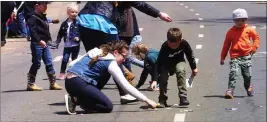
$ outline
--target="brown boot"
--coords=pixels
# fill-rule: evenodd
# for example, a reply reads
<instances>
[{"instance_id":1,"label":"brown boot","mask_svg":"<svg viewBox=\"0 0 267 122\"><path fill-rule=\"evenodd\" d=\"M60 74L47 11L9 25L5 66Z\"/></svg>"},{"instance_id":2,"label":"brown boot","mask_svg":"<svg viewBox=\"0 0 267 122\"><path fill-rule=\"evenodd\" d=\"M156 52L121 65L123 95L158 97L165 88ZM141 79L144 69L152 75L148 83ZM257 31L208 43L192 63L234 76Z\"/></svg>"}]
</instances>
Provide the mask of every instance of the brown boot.
<instances>
[{"instance_id":1,"label":"brown boot","mask_svg":"<svg viewBox=\"0 0 267 122\"><path fill-rule=\"evenodd\" d=\"M42 91L42 88L38 86L35 84L27 84L27 91Z\"/></svg>"},{"instance_id":2,"label":"brown boot","mask_svg":"<svg viewBox=\"0 0 267 122\"><path fill-rule=\"evenodd\" d=\"M35 80L36 76L29 73L28 72L27 77L28 82L26 90L29 91L42 91L42 88L38 86L35 84Z\"/></svg>"},{"instance_id":3,"label":"brown boot","mask_svg":"<svg viewBox=\"0 0 267 122\"><path fill-rule=\"evenodd\" d=\"M54 84L50 84L50 90L62 90L63 89L59 84L55 83Z\"/></svg>"},{"instance_id":4,"label":"brown boot","mask_svg":"<svg viewBox=\"0 0 267 122\"><path fill-rule=\"evenodd\" d=\"M131 85L134 85L134 80L135 76L132 74L134 73L132 73L124 66L123 65L124 74L125 72L125 77L129 82Z\"/></svg>"},{"instance_id":5,"label":"brown boot","mask_svg":"<svg viewBox=\"0 0 267 122\"><path fill-rule=\"evenodd\" d=\"M56 83L56 77L55 73L51 74L47 73L50 84L50 90L62 90L63 88L59 85Z\"/></svg>"}]
</instances>

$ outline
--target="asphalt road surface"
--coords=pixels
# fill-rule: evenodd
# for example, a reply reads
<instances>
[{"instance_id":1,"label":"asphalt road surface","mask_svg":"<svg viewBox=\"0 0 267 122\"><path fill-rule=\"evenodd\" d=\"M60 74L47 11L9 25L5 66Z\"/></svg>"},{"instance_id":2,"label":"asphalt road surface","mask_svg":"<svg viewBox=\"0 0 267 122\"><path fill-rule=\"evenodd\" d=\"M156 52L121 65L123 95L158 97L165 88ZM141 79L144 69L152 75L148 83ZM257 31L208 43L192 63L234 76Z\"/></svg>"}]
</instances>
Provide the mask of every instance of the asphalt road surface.
<instances>
[{"instance_id":1,"label":"asphalt road surface","mask_svg":"<svg viewBox=\"0 0 267 122\"><path fill-rule=\"evenodd\" d=\"M148 2L152 5L160 10L169 14L174 21L170 23L166 23L157 18L152 18L136 10L140 30L143 37L143 42L152 48L159 49L161 45L166 39L166 33L169 28L174 27L178 27L182 29L184 39L188 40L194 51L198 64L199 74L194 80L192 87L188 88L188 96L190 103L189 108L180 108L176 107L153 110L142 108L145 104L140 102L124 105L120 105L120 98L118 92L112 80L105 87L103 91L111 100L114 105L114 109L112 113L104 114L88 114L68 115L65 109L64 98L65 90L59 91L53 91L49 90L49 85L43 63L38 73L36 83L40 86L44 88L44 91L36 92L30 92L26 91L27 79L27 73L31 64L31 57L29 45L28 41L8 42L7 46L3 47L1 53L1 121L100 121L106 121L110 122L117 121L125 122L130 121L164 121L168 122L175 121L198 121L202 122L207 121L254 121L266 121L266 4L258 4L254 2ZM254 84L256 93L254 97L247 97L243 85L243 81L242 76L236 84L235 99L229 100L223 98L228 83L229 65L229 54L224 66L219 65L220 57L220 53L227 30L232 27L232 11L237 8L243 8L247 10L249 18L248 24L255 27L260 36L261 41L260 48L253 58L252 83ZM175 77L170 77L168 86L169 104L179 104L176 81ZM63 50L63 44L62 42L58 50L51 50L55 69L58 75L59 74ZM52 37L55 41L60 24L55 25L50 25ZM150 98L157 101L159 92L141 91ZM135 83L139 80L141 69L133 65L133 71L136 76ZM54 9L58 11L60 20L64 21L66 18L64 9ZM82 44L81 47L80 55L86 53ZM187 66L187 76L189 77L191 72L189 66ZM64 87L64 79L57 82ZM148 86L149 76L146 83L142 88L144 89ZM224 110L226 108L237 108L231 111ZM80 112L81 110L78 106L76 111ZM187 110L194 110L191 112L184 112ZM82 2L81 6L85 5Z\"/></svg>"}]
</instances>

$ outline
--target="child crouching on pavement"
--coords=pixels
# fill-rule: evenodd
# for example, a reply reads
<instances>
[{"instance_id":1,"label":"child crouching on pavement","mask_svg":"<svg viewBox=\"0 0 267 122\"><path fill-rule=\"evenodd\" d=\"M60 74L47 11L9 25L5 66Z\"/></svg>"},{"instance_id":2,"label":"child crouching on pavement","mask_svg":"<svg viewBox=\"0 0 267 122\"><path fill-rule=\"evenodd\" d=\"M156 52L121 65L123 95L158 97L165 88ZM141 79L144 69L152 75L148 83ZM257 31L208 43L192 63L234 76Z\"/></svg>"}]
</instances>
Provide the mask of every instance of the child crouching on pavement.
<instances>
[{"instance_id":1,"label":"child crouching on pavement","mask_svg":"<svg viewBox=\"0 0 267 122\"><path fill-rule=\"evenodd\" d=\"M51 41L51 36L49 30L49 25L47 21L46 14L44 14L47 9L47 6L48 2L41 1L37 1L35 5L35 13L30 16L28 20L29 29L30 29L31 42L30 46L32 55L32 64L28 74L28 79L27 90L30 91L40 91L43 89L35 84L35 80L37 72L41 65L41 59L43 59L43 61L46 66L46 70L50 84L50 90L60 90L63 88L57 84L56 81L55 71L53 67L52 58L50 51L50 47L46 45L48 41Z\"/></svg>"},{"instance_id":2,"label":"child crouching on pavement","mask_svg":"<svg viewBox=\"0 0 267 122\"><path fill-rule=\"evenodd\" d=\"M193 54L193 50L191 48L189 44L186 40L182 39L182 33L179 28L170 28L167 33L167 41L163 43L159 53L159 56L157 62L158 66L157 66L159 74L159 82L160 88L159 103L157 107L160 108L168 107L167 102L168 97L167 96L167 87L169 75L171 76L174 74L176 74L179 93L178 95L180 99L180 105L189 105L189 102L187 98L186 77L185 64L184 54L185 54L190 65L192 71L195 76L197 75L198 71L197 67L196 66L195 58Z\"/></svg>"},{"instance_id":3,"label":"child crouching on pavement","mask_svg":"<svg viewBox=\"0 0 267 122\"><path fill-rule=\"evenodd\" d=\"M150 86L146 89L151 90L159 90L158 77L157 65L156 62L158 57L159 51L155 50L151 48L150 48L144 44L140 43L138 43L134 45L132 51L133 53L139 60L144 61L144 68L141 74L140 80L136 86L137 89L139 89L145 82L149 73L151 76L151 81L152 79Z\"/></svg>"},{"instance_id":4,"label":"child crouching on pavement","mask_svg":"<svg viewBox=\"0 0 267 122\"><path fill-rule=\"evenodd\" d=\"M72 59L73 60L77 59L80 49L80 36L77 23L76 18L78 14L78 6L76 3L72 3L68 5L67 10L68 18L62 23L60 28L58 34L56 42L57 48L63 36L64 38L64 47L63 56L59 78L61 80L65 79L65 71L69 60L70 54Z\"/></svg>"},{"instance_id":5,"label":"child crouching on pavement","mask_svg":"<svg viewBox=\"0 0 267 122\"><path fill-rule=\"evenodd\" d=\"M244 79L244 86L248 96L253 96L254 92L253 91L253 85L251 85L251 79L252 75L251 71L252 63L251 59L252 55L256 52L259 46L260 40L256 30L251 27L246 23L248 16L246 10L240 8L233 11L233 20L235 24L227 33L226 36L222 50L221 55L221 59L220 64L224 66L224 61L227 55L228 51L230 52L230 59L231 57L230 66L229 81L228 85L228 89L225 94L225 98L229 99L233 99L234 98L233 93L234 95L235 84L238 77L238 70L241 69L241 73ZM253 44L249 43L251 38L253 40Z\"/></svg>"}]
</instances>

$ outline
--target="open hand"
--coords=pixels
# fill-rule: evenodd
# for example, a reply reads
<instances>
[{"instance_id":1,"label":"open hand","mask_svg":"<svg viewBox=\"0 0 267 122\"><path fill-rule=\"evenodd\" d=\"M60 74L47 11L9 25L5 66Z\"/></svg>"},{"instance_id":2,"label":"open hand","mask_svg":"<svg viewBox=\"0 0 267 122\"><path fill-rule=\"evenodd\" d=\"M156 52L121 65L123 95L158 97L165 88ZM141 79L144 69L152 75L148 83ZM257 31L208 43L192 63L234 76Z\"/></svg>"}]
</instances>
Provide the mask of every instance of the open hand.
<instances>
[{"instance_id":1,"label":"open hand","mask_svg":"<svg viewBox=\"0 0 267 122\"><path fill-rule=\"evenodd\" d=\"M193 70L194 77L195 76L196 76L198 72L198 69L197 68Z\"/></svg>"},{"instance_id":2,"label":"open hand","mask_svg":"<svg viewBox=\"0 0 267 122\"><path fill-rule=\"evenodd\" d=\"M75 41L79 41L79 38L77 37L74 38Z\"/></svg>"},{"instance_id":3,"label":"open hand","mask_svg":"<svg viewBox=\"0 0 267 122\"><path fill-rule=\"evenodd\" d=\"M145 101L150 107L151 105L151 108L156 108L157 104L155 101L148 99Z\"/></svg>"},{"instance_id":4,"label":"open hand","mask_svg":"<svg viewBox=\"0 0 267 122\"><path fill-rule=\"evenodd\" d=\"M160 19L161 19L167 22L172 22L172 20L170 16L168 14L160 12Z\"/></svg>"}]
</instances>

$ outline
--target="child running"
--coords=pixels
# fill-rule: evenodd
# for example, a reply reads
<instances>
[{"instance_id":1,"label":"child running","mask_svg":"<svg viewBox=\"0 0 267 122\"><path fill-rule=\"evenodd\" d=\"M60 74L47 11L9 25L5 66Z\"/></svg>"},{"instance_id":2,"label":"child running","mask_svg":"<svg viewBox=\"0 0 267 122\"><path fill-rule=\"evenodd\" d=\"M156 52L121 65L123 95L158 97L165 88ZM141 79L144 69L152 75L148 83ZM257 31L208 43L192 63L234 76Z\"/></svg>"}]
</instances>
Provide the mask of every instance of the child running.
<instances>
[{"instance_id":1,"label":"child running","mask_svg":"<svg viewBox=\"0 0 267 122\"><path fill-rule=\"evenodd\" d=\"M224 61L227 55L228 51L230 52L230 69L229 78L228 89L226 90L225 97L227 99L232 99L234 98L233 93L234 95L235 84L238 77L238 70L241 69L241 73L244 79L244 86L248 96L253 96L254 92L253 89L253 85L251 85L251 79L252 75L251 71L252 63L251 59L252 55L256 52L259 47L260 40L258 34L255 29L254 29L247 24L248 15L246 11L246 10L239 8L233 11L233 20L235 24L227 33L221 53L221 57L220 64L224 66ZM253 40L253 44L249 43L251 38Z\"/></svg>"},{"instance_id":2,"label":"child running","mask_svg":"<svg viewBox=\"0 0 267 122\"><path fill-rule=\"evenodd\" d=\"M65 72L70 55L71 55L71 59L73 60L77 59L80 49L80 36L78 26L76 19L76 18L78 14L78 5L75 3L70 3L67 7L67 12L68 16L67 20L66 20L62 23L60 28L58 34L56 42L57 48L63 36L64 38L64 45L63 58L62 60L60 74L58 78L61 80L65 79Z\"/></svg>"}]
</instances>

